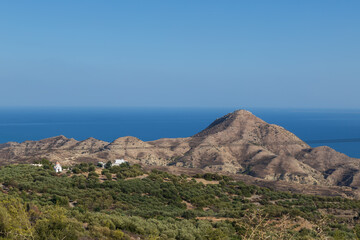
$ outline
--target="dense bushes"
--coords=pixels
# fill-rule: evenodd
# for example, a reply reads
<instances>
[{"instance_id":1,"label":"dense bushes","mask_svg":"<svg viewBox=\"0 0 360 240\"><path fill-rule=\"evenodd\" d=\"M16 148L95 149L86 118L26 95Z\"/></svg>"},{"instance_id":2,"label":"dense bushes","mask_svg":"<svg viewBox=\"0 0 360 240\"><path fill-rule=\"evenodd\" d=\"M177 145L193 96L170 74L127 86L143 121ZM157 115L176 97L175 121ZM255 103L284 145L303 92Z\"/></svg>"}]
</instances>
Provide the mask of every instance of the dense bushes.
<instances>
[{"instance_id":1,"label":"dense bushes","mask_svg":"<svg viewBox=\"0 0 360 240\"><path fill-rule=\"evenodd\" d=\"M196 178L202 178L206 180L211 181L215 180L218 181L223 180L228 181L233 180L230 177L222 175L220 175L216 173L207 173L203 174L197 174L193 176Z\"/></svg>"},{"instance_id":2,"label":"dense bushes","mask_svg":"<svg viewBox=\"0 0 360 240\"><path fill-rule=\"evenodd\" d=\"M136 177L144 174L144 173L141 168L140 165L134 165L130 166L128 163L124 163L119 166L114 166L110 168L110 173L116 174L116 177L119 179L123 179L131 177Z\"/></svg>"},{"instance_id":3,"label":"dense bushes","mask_svg":"<svg viewBox=\"0 0 360 240\"><path fill-rule=\"evenodd\" d=\"M0 201L0 236L5 239L37 239L41 240L64 239L78 239L81 234L82 236L83 229L81 223L74 219L66 217L66 210L59 207L51 207L41 213L38 208L29 203L25 205L20 199L1 195L2 199Z\"/></svg>"},{"instance_id":4,"label":"dense bushes","mask_svg":"<svg viewBox=\"0 0 360 240\"><path fill-rule=\"evenodd\" d=\"M177 176L165 172L154 170L146 175L139 165L124 164L106 169L95 168L93 164L80 164L73 168L72 177L65 174L55 174L51 168L44 168L27 165L19 165L7 166L0 169L0 181L3 185L0 195L0 238L18 239L128 239L133 235L145 238L164 239L241 239L253 232L255 236L284 239L289 236L300 239L320 238L324 234L335 239L343 237L350 239L360 232L358 226L353 229L358 220L354 218L346 219L347 225L344 225L344 220L335 216L330 219L324 217L324 209L349 209L357 213L360 205L359 201L336 197L332 198L302 195L275 191L245 184L217 174L206 174L190 177L185 175ZM314 228L294 230L296 222L300 219L310 221ZM289 218L282 223L288 224L285 229L277 229L285 215ZM270 218L279 224L267 224ZM200 177L208 181L198 181ZM321 223L318 219L325 219ZM317 229L322 229L320 233Z\"/></svg>"}]
</instances>

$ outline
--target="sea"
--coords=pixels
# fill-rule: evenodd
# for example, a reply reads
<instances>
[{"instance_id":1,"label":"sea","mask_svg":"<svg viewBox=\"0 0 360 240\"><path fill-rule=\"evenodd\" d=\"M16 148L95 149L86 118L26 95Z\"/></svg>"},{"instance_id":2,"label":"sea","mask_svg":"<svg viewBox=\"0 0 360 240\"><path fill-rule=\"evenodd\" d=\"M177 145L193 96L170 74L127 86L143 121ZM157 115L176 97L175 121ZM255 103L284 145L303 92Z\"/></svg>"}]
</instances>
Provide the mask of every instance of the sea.
<instances>
[{"instance_id":1,"label":"sea","mask_svg":"<svg viewBox=\"0 0 360 240\"><path fill-rule=\"evenodd\" d=\"M231 108L0 108L0 143L13 142L22 142L28 140L36 140L61 135L78 140L84 140L91 137L110 142L119 137L128 136L133 136L145 141L155 140L161 138L172 138L192 136L205 128L216 119L237 109ZM352 157L360 158L360 110L318 109L280 109L248 108L252 113L269 123L280 125L296 135L313 147L324 145L329 146Z\"/></svg>"}]
</instances>

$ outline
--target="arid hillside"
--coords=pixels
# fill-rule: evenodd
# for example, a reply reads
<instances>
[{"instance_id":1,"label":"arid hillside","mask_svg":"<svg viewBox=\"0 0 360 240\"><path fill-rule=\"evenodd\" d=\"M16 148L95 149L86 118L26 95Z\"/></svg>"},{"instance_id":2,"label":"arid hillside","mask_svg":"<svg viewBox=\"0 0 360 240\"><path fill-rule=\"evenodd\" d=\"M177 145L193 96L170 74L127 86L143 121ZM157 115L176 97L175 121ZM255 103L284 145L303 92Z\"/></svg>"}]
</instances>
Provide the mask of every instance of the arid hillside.
<instances>
[{"instance_id":1,"label":"arid hillside","mask_svg":"<svg viewBox=\"0 0 360 240\"><path fill-rule=\"evenodd\" d=\"M0 144L0 161L2 165L14 163L29 162L43 158L66 164L81 162L88 162L105 161L123 158L132 163L138 163L144 165L181 167L219 172L226 174L235 174L248 175L259 179L273 181L281 180L287 182L313 185L330 186L347 186L355 189L360 186L360 160L351 158L328 147L322 147L312 148L293 134L280 126L267 123L245 110L239 110L228 114L216 120L201 132L188 138L162 139L146 142L134 137L121 137L110 143L92 138L83 141L79 141L61 136L54 137L37 141L26 141L22 143L11 142L4 144Z\"/></svg>"}]
</instances>

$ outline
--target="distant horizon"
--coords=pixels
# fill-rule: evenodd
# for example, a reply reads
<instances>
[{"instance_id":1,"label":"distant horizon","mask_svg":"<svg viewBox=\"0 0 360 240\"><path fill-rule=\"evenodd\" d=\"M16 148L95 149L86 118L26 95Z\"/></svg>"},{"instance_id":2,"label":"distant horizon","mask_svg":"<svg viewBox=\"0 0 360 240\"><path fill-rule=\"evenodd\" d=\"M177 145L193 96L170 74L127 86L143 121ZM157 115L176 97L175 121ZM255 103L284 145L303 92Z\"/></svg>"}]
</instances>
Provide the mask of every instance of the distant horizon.
<instances>
[{"instance_id":1,"label":"distant horizon","mask_svg":"<svg viewBox=\"0 0 360 240\"><path fill-rule=\"evenodd\" d=\"M219 109L232 111L241 110L246 110L251 111L251 109L258 110L277 110L308 111L332 111L330 110L337 111L360 111L360 107L358 108L345 108L325 107L321 108L315 107L259 107L221 107L213 106L215 107L207 106L0 106L0 110L3 109L43 109L66 110L76 109L93 110L99 110L103 109L104 110L108 109L112 110L117 109L121 110L122 109L126 110L133 109L144 110L151 109L155 109L182 110L180 109L188 110L195 109L193 110L200 109L219 110Z\"/></svg>"}]
</instances>

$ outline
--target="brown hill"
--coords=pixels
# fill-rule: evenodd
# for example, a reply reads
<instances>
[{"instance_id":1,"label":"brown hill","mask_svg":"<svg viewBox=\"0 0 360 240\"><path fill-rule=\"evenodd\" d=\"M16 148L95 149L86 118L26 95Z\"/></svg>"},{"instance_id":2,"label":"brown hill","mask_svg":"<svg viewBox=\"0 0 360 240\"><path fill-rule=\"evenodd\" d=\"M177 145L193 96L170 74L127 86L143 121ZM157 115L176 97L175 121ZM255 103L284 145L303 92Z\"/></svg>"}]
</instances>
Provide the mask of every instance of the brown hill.
<instances>
[{"instance_id":1,"label":"brown hill","mask_svg":"<svg viewBox=\"0 0 360 240\"><path fill-rule=\"evenodd\" d=\"M146 142L134 137L121 137L110 143L92 138L82 141L78 141L61 136L35 141L26 141L22 143L8 143L0 145L0 164L6 164L22 162L28 162L45 157L53 161L58 161L65 164L88 161L94 162L112 160L119 158L124 158L131 162L145 165L181 167L233 174L249 175L256 178L271 181L282 180L286 182L327 186L349 186L357 189L360 185L360 159L353 159L330 148L324 147L311 148L307 144L290 132L279 126L267 123L245 110L239 110L228 114L216 120L205 129L192 137L172 139L162 139Z\"/></svg>"}]
</instances>

